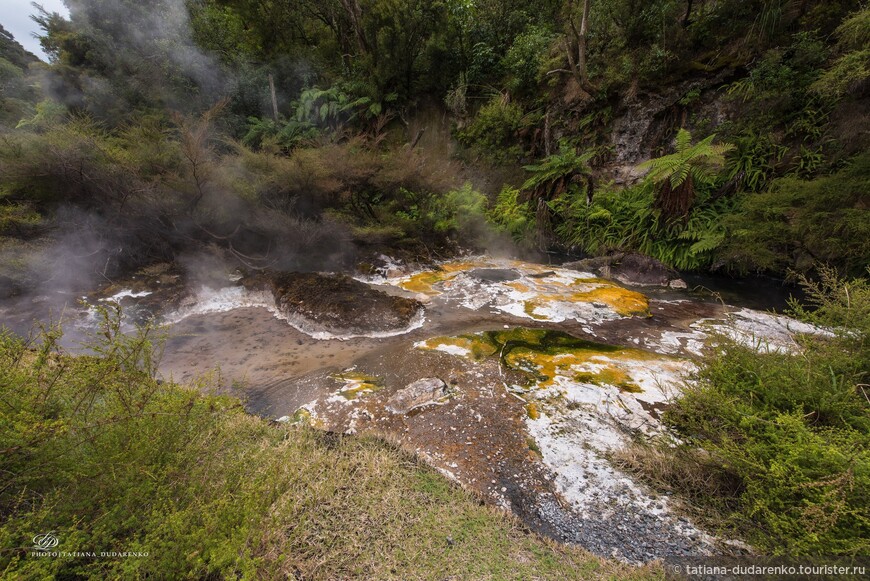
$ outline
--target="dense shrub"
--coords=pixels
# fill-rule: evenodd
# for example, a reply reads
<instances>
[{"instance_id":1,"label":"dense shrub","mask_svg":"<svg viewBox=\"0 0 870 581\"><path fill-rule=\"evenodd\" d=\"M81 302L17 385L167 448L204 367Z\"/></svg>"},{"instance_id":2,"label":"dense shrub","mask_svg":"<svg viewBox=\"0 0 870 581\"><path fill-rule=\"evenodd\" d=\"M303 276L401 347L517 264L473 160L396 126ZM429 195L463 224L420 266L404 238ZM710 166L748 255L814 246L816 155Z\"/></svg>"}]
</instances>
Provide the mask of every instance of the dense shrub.
<instances>
[{"instance_id":1,"label":"dense shrub","mask_svg":"<svg viewBox=\"0 0 870 581\"><path fill-rule=\"evenodd\" d=\"M524 246L530 246L533 242L535 226L535 216L528 203L524 198L521 190L505 185L497 196L495 203L487 215L489 220L499 230L509 235L515 243Z\"/></svg>"},{"instance_id":2,"label":"dense shrub","mask_svg":"<svg viewBox=\"0 0 870 581\"><path fill-rule=\"evenodd\" d=\"M648 182L620 191L597 191L591 205L579 197L556 206L557 213L565 220L556 230L562 240L584 252L598 254L619 250L639 251L676 268L688 270L711 266L716 256L716 251L725 239L725 230L720 221L734 202L729 199L701 197L685 222L672 222L664 219L659 210L654 209L655 185Z\"/></svg>"},{"instance_id":3,"label":"dense shrub","mask_svg":"<svg viewBox=\"0 0 870 581\"><path fill-rule=\"evenodd\" d=\"M814 323L828 325L832 334L799 336L801 353L766 353L717 337L718 347L706 358L696 380L665 414L665 421L677 431L683 442L676 446L665 444L627 459L627 464L686 494L707 511L705 515L718 514L720 519L714 523L737 531L764 553L799 555L869 555L870 551L870 410L867 383L870 372L870 286L864 278L849 282L837 278L831 270L823 270L820 283L804 282L810 307L795 305L793 313ZM676 474L700 466L713 478L676 478ZM670 470L660 470L659 454L671 459Z\"/></svg>"},{"instance_id":4,"label":"dense shrub","mask_svg":"<svg viewBox=\"0 0 870 581\"><path fill-rule=\"evenodd\" d=\"M736 211L723 220L730 233L720 252L720 257L736 270L763 270L782 272L791 267L805 272L818 261L825 262L859 276L870 263L870 223L866 210L870 202L870 155L863 154L836 173L807 181L796 177L785 177L774 181L766 191L742 196Z\"/></svg>"},{"instance_id":5,"label":"dense shrub","mask_svg":"<svg viewBox=\"0 0 870 581\"><path fill-rule=\"evenodd\" d=\"M470 124L458 132L458 139L464 144L470 146L488 158L503 162L518 158L523 151L518 143L518 132L524 124L524 115L522 107L514 101L510 101L505 95L498 95L494 97L479 110Z\"/></svg>"}]
</instances>

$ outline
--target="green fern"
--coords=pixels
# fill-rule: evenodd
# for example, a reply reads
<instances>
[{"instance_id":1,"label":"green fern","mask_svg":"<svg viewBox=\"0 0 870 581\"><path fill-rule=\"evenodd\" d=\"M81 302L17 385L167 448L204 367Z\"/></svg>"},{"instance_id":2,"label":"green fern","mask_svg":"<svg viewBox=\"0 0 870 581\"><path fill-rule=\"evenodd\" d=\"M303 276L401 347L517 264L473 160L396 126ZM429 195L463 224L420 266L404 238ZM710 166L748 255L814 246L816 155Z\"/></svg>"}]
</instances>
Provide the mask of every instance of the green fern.
<instances>
[{"instance_id":1,"label":"green fern","mask_svg":"<svg viewBox=\"0 0 870 581\"><path fill-rule=\"evenodd\" d=\"M524 169L532 174L524 183L521 188L524 191L532 192L533 196L550 200L567 191L573 179L579 176L588 176L591 171L588 162L597 153L593 150L580 154L572 147L563 142L558 153L545 158L541 163L524 166Z\"/></svg>"},{"instance_id":2,"label":"green fern","mask_svg":"<svg viewBox=\"0 0 870 581\"><path fill-rule=\"evenodd\" d=\"M660 209L667 220L686 217L694 202L698 185L711 184L717 170L724 166L724 155L735 147L730 144L713 144L715 133L693 145L690 132L680 128L675 139L676 151L672 154L649 160L640 165L639 169L649 170L646 178L657 185L658 191L655 206Z\"/></svg>"}]
</instances>

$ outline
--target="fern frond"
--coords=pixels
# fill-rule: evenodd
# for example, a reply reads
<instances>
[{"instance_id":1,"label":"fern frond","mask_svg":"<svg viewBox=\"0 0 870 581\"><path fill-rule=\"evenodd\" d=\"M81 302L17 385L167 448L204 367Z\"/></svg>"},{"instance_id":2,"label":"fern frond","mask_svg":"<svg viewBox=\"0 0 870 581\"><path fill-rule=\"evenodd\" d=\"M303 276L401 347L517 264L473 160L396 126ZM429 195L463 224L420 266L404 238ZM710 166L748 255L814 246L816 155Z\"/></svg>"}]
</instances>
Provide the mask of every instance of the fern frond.
<instances>
[{"instance_id":1,"label":"fern frond","mask_svg":"<svg viewBox=\"0 0 870 581\"><path fill-rule=\"evenodd\" d=\"M714 250L720 246L724 240L724 233L718 232L720 233L709 233L688 248L688 253L692 256L694 256Z\"/></svg>"}]
</instances>

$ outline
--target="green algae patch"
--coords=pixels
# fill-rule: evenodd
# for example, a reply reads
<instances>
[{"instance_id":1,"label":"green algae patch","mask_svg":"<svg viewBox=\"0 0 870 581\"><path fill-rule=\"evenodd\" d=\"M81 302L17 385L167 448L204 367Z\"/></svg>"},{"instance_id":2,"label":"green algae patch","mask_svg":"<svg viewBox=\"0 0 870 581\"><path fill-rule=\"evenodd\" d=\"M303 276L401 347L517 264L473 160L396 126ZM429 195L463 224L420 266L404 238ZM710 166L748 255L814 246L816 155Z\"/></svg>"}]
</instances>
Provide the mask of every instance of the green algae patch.
<instances>
[{"instance_id":1,"label":"green algae patch","mask_svg":"<svg viewBox=\"0 0 870 581\"><path fill-rule=\"evenodd\" d=\"M526 442L529 452L535 455L539 459L543 457L543 453L536 441L533 437L529 436L526 438Z\"/></svg>"},{"instance_id":2,"label":"green algae patch","mask_svg":"<svg viewBox=\"0 0 870 581\"><path fill-rule=\"evenodd\" d=\"M661 357L644 351L585 340L560 331L519 327L511 329L490 331L453 337L436 337L417 344L417 348L441 351L478 361L491 356L498 356L506 367L522 372L528 376L534 387L545 388L554 385L558 378L567 378L580 383L614 387L625 393L642 393L642 389L622 366L626 363L656 359Z\"/></svg>"},{"instance_id":3,"label":"green algae patch","mask_svg":"<svg viewBox=\"0 0 870 581\"><path fill-rule=\"evenodd\" d=\"M598 385L611 385L626 393L642 393L643 389L633 382L630 377L624 370L612 366L593 372L581 372L574 375L573 378L576 382Z\"/></svg>"},{"instance_id":4,"label":"green algae patch","mask_svg":"<svg viewBox=\"0 0 870 581\"><path fill-rule=\"evenodd\" d=\"M560 331L519 327L511 329L491 331L448 337L436 337L417 343L415 347L426 350L436 350L476 360L480 360L496 354L508 365L511 361L511 353L517 350L554 355L577 349L590 350L599 353L612 353L618 351L618 347L581 339Z\"/></svg>"},{"instance_id":5,"label":"green algae patch","mask_svg":"<svg viewBox=\"0 0 870 581\"><path fill-rule=\"evenodd\" d=\"M349 400L355 399L364 394L378 391L384 387L383 381L377 377L354 371L350 371L333 374L330 376L337 381L345 383L345 387L339 391L339 394Z\"/></svg>"},{"instance_id":6,"label":"green algae patch","mask_svg":"<svg viewBox=\"0 0 870 581\"><path fill-rule=\"evenodd\" d=\"M312 413L307 409L303 407L297 409L292 416L289 423L295 425L299 424L306 425L312 425Z\"/></svg>"},{"instance_id":7,"label":"green algae patch","mask_svg":"<svg viewBox=\"0 0 870 581\"><path fill-rule=\"evenodd\" d=\"M553 355L524 348L520 348L511 351L504 359L506 364L510 367L524 372L532 376L541 388L551 385L557 376L566 376L571 372L571 368L582 363L586 359L574 353L561 353Z\"/></svg>"},{"instance_id":8,"label":"green algae patch","mask_svg":"<svg viewBox=\"0 0 870 581\"><path fill-rule=\"evenodd\" d=\"M495 346L504 360L513 350L522 349L551 355L555 355L576 350L589 350L604 353L612 353L617 351L621 348L615 346L582 339L561 331L546 329L534 329L521 327L504 330L488 331L481 334Z\"/></svg>"},{"instance_id":9,"label":"green algae patch","mask_svg":"<svg viewBox=\"0 0 870 581\"><path fill-rule=\"evenodd\" d=\"M537 302L532 300L528 300L523 302L523 309L525 313L533 319L542 321L547 320L547 317L540 315L538 315L535 311L540 304Z\"/></svg>"},{"instance_id":10,"label":"green algae patch","mask_svg":"<svg viewBox=\"0 0 870 581\"><path fill-rule=\"evenodd\" d=\"M540 415L537 404L534 402L530 402L525 406L526 408L527 415L531 420L535 420L539 419Z\"/></svg>"}]
</instances>

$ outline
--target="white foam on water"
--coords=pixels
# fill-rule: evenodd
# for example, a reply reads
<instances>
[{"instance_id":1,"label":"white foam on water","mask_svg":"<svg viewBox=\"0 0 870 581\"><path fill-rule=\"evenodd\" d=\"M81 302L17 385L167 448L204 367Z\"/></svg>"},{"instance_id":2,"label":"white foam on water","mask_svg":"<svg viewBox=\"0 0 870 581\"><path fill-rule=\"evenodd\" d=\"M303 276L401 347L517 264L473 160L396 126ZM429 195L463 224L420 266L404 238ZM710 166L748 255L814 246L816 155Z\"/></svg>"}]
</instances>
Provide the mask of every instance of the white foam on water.
<instances>
[{"instance_id":1,"label":"white foam on water","mask_svg":"<svg viewBox=\"0 0 870 581\"><path fill-rule=\"evenodd\" d=\"M218 289L203 286L190 303L167 315L164 320L169 323L176 323L191 316L225 312L242 308L265 308L276 318L284 321L299 331L317 340L347 340L357 338L386 338L406 334L423 326L425 322L425 312L422 308L414 315L407 326L396 330L361 333L336 333L324 330L320 325L300 315L282 313L276 306L272 294L267 291L250 291L241 286L226 287Z\"/></svg>"},{"instance_id":2,"label":"white foam on water","mask_svg":"<svg viewBox=\"0 0 870 581\"><path fill-rule=\"evenodd\" d=\"M145 291L135 292L129 289L125 289L109 297L98 299L103 302L120 302L124 298L139 298L147 296L152 294L152 291Z\"/></svg>"}]
</instances>

